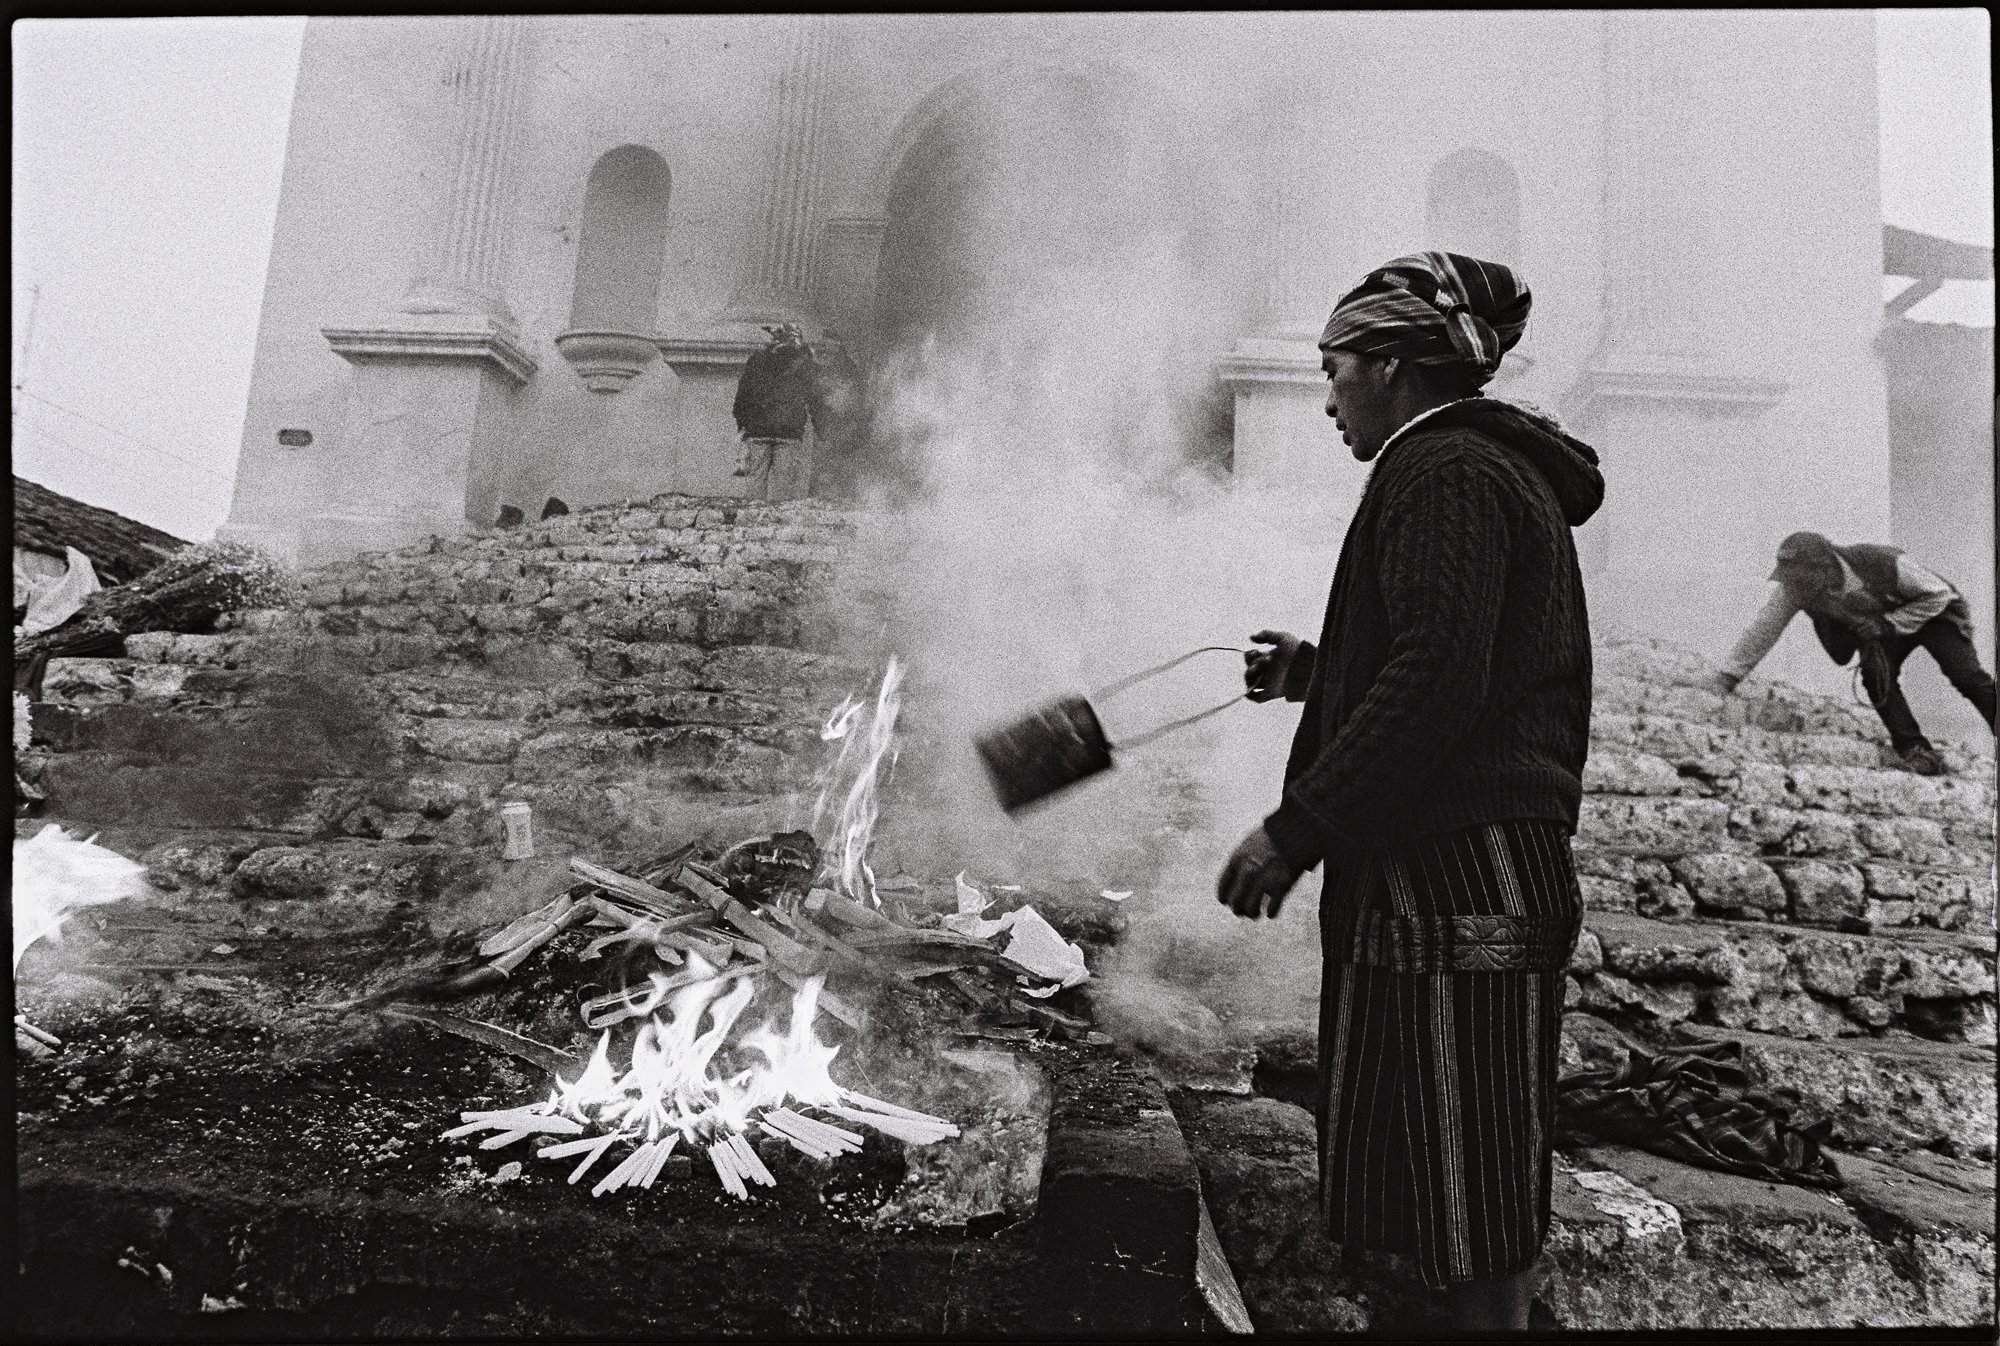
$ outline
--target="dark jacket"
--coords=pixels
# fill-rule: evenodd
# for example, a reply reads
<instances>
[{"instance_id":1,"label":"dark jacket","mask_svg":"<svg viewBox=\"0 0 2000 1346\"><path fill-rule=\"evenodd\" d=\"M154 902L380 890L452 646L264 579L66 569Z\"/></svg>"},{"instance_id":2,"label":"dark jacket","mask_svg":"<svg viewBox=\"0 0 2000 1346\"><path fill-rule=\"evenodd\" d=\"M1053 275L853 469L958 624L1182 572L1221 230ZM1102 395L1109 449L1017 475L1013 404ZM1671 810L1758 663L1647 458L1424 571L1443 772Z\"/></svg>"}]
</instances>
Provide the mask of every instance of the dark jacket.
<instances>
[{"instance_id":1,"label":"dark jacket","mask_svg":"<svg viewBox=\"0 0 2000 1346\"><path fill-rule=\"evenodd\" d=\"M801 439L806 432L814 389L814 368L810 348L799 346L782 349L768 347L750 354L739 380L732 411L740 434L750 438Z\"/></svg>"},{"instance_id":2,"label":"dark jacket","mask_svg":"<svg viewBox=\"0 0 2000 1346\"><path fill-rule=\"evenodd\" d=\"M1313 658L1311 680L1287 768L1283 803L1265 822L1273 841L1293 861L1308 866L1333 852L1373 849L1509 818L1542 818L1576 827L1590 723L1591 653L1584 591L1570 530L1593 515L1604 497L1595 452L1546 421L1498 400L1478 398L1444 409L1389 446L1378 459L1342 546L1319 645L1300 650Z\"/></svg>"}]
</instances>

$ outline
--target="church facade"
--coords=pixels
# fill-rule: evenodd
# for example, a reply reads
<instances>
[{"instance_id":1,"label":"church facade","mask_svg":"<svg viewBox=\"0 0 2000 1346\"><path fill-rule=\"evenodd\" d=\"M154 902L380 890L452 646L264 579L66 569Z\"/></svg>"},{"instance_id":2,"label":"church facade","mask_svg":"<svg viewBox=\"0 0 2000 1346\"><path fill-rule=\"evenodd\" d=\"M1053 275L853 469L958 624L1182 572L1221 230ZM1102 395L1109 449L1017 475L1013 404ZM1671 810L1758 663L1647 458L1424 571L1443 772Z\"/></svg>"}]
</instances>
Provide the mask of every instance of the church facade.
<instances>
[{"instance_id":1,"label":"church facade","mask_svg":"<svg viewBox=\"0 0 2000 1346\"><path fill-rule=\"evenodd\" d=\"M503 508L740 491L730 401L737 373L770 322L799 321L815 341L834 329L871 369L1007 311L1029 331L1111 273L1115 306L1138 258L1180 277L1156 327L1185 346L1174 394L1207 409L1233 479L1322 494L1334 511L1350 507L1362 479L1319 413L1325 390L1312 339L1332 300L1372 265L1429 246L1512 263L1537 295L1529 333L1493 391L1552 408L1604 453L1610 501L1581 537L1597 613L1665 633L1720 630L1752 613L1777 539L1804 527L1841 539L1888 539L1890 467L1878 335L1882 317L1873 15L1867 11L1632 11L1540 12L314 18L306 31L232 515L223 532L308 563L492 524ZM1112 346L1147 326L1106 321Z\"/></svg>"}]
</instances>

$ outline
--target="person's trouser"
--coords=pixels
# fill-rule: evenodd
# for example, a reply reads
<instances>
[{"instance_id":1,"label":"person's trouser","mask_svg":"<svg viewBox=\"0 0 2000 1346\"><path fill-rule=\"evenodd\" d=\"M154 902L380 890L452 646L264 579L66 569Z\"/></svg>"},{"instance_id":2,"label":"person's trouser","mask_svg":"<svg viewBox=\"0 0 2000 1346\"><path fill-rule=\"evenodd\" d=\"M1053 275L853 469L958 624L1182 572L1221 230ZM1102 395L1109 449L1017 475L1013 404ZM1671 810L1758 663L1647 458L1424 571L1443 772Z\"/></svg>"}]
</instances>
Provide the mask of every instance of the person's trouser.
<instances>
[{"instance_id":1,"label":"person's trouser","mask_svg":"<svg viewBox=\"0 0 2000 1346\"><path fill-rule=\"evenodd\" d=\"M807 440L770 437L744 438L735 475L749 479L751 496L767 500L789 500L809 495L811 490L811 457Z\"/></svg>"},{"instance_id":2,"label":"person's trouser","mask_svg":"<svg viewBox=\"0 0 2000 1346\"><path fill-rule=\"evenodd\" d=\"M1894 633L1874 643L1881 653L1871 657L1868 646L1863 645L1861 661L1863 683L1898 752L1928 744L1900 687L1899 676L1905 659L1919 646L1928 651L1952 686L1968 699L1992 727L1996 716L1996 690L1994 678L1983 669L1970 633L1970 622L1947 611L1910 634Z\"/></svg>"}]
</instances>

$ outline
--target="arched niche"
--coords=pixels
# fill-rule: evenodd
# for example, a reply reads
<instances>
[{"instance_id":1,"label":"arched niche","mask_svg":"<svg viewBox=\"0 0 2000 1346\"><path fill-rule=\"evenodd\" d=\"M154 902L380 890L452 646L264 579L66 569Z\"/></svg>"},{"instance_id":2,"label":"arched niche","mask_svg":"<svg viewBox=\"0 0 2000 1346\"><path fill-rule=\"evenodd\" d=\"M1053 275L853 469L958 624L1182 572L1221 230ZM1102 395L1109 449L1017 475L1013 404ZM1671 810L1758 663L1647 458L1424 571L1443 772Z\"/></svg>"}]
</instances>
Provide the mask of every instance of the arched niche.
<instances>
[{"instance_id":1,"label":"arched niche","mask_svg":"<svg viewBox=\"0 0 2000 1346\"><path fill-rule=\"evenodd\" d=\"M1520 266L1520 189L1517 174L1505 159L1486 151L1466 147L1442 158L1429 173L1427 187L1427 238L1432 249L1464 254L1514 267Z\"/></svg>"},{"instance_id":2,"label":"arched niche","mask_svg":"<svg viewBox=\"0 0 2000 1346\"><path fill-rule=\"evenodd\" d=\"M665 249L670 173L664 158L645 146L622 145L599 157L586 186L569 327L638 332L650 331L655 317Z\"/></svg>"},{"instance_id":3,"label":"arched niche","mask_svg":"<svg viewBox=\"0 0 2000 1346\"><path fill-rule=\"evenodd\" d=\"M556 340L558 348L594 392L616 392L658 354L650 339L655 322L664 260L671 177L667 164L657 152L640 145L621 145L600 156L586 184L569 326Z\"/></svg>"}]
</instances>

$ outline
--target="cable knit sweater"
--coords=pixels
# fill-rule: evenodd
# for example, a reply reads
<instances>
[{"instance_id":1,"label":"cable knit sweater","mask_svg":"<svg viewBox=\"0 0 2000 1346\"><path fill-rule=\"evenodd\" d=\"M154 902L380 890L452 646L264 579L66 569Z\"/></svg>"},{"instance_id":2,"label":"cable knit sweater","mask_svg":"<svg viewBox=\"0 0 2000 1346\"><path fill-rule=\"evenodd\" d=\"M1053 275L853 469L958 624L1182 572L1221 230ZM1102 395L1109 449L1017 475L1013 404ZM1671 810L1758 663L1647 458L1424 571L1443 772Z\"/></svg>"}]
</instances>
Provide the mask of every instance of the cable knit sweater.
<instances>
[{"instance_id":1,"label":"cable knit sweater","mask_svg":"<svg viewBox=\"0 0 2000 1346\"><path fill-rule=\"evenodd\" d=\"M1277 847L1295 862L1308 867L1332 853L1391 846L1492 821L1540 817L1576 827L1589 731L1591 658L1585 598L1570 529L1593 515L1604 495L1595 452L1545 420L1506 402L1478 397L1440 409L1384 448L1345 538L1318 647L1303 644L1297 657L1313 661L1304 710L1288 762L1283 802L1264 824Z\"/></svg>"}]
</instances>

